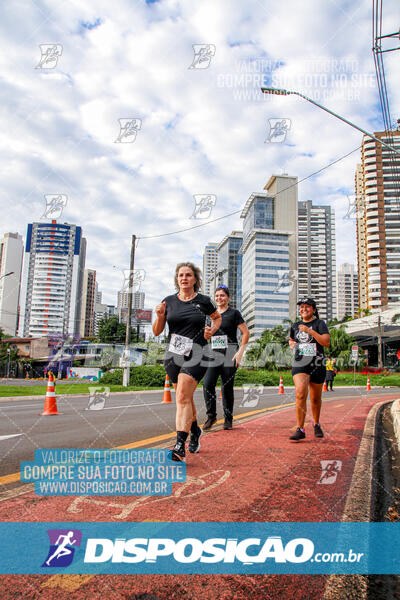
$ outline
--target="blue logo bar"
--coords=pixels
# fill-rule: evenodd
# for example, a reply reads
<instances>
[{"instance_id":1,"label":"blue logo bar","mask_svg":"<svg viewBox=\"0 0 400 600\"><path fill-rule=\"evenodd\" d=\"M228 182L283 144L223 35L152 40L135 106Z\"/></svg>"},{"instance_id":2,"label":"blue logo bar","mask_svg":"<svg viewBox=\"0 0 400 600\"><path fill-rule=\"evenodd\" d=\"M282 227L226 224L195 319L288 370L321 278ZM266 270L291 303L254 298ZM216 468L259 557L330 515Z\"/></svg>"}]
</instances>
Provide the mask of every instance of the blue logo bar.
<instances>
[{"instance_id":1,"label":"blue logo bar","mask_svg":"<svg viewBox=\"0 0 400 600\"><path fill-rule=\"evenodd\" d=\"M91 574L188 574L192 573L215 574L400 574L400 548L394 541L400 537L400 523L174 523L147 523L0 523L1 544L0 549L0 573L5 574L39 574L50 573Z\"/></svg>"}]
</instances>

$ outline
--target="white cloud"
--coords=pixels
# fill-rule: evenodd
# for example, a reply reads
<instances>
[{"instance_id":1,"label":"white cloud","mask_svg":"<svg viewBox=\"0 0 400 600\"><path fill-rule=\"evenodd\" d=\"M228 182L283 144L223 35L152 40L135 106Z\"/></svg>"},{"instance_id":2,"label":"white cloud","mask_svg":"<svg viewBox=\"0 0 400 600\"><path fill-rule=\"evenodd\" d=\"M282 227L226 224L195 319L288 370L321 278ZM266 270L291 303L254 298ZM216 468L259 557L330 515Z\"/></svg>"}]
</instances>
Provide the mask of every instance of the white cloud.
<instances>
[{"instance_id":1,"label":"white cloud","mask_svg":"<svg viewBox=\"0 0 400 600\"><path fill-rule=\"evenodd\" d=\"M2 133L0 149L4 174L1 180L2 232L19 230L25 236L27 223L41 218L46 193L67 193L68 203L61 220L81 225L88 243L86 267L96 269L105 301L115 304L121 276L113 266L128 268L131 233L144 237L192 227L193 194L214 193L218 200L211 216L216 218L242 208L251 193L262 189L272 173L286 173L303 178L360 145L361 134L299 97L266 97L259 92L260 84L271 81L294 87L366 129L381 128L371 46L371 4L365 0L356 6L344 0L322 3L316 0L301 5L294 0L245 4L237 0L191 3L169 0L148 5L119 0L110 3L105 0L84 6L77 2L55 4L49 1L24 6L24 20L19 15L23 4L15 3L3 7L3 50L1 54L4 100L0 113ZM146 269L146 304L152 306L171 289L175 263L186 258L200 263L206 241L220 241L227 233L242 226L238 214L189 232L139 242L136 255L137 268ZM331 205L336 210L337 264L355 259L354 222L345 219L347 198L354 190L354 170L360 157L358 152L299 185L298 198ZM63 50L55 70L34 69L40 57L39 43L61 43ZM291 118L291 128L284 144L266 144L269 118ZM142 125L133 144L116 144L120 118L141 118ZM208 69L188 69L193 59L193 44L213 44L217 48ZM393 110L399 100L399 76L394 53L386 54L388 88ZM385 18L394 17L395 0L385 5Z\"/></svg>"}]
</instances>

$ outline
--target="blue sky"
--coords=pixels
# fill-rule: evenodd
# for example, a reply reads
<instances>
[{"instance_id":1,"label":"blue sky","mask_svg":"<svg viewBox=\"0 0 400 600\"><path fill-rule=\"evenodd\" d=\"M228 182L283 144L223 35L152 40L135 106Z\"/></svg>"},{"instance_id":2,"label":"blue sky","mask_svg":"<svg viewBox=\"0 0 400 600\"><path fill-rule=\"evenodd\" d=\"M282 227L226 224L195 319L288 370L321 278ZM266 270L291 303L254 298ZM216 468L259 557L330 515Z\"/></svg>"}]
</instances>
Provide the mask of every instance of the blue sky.
<instances>
[{"instance_id":1,"label":"blue sky","mask_svg":"<svg viewBox=\"0 0 400 600\"><path fill-rule=\"evenodd\" d=\"M210 219L240 210L251 193L262 190L270 175L286 172L302 179L361 145L360 133L298 97L266 96L259 92L260 85L269 83L300 91L370 131L382 129L371 47L371 1L354 3L332 0L246 2L231 0L133 2L126 0L62 3L29 1L3 4L1 9L2 53L1 160L4 172L1 178L2 232L17 231L25 237L27 223L40 220L44 210L44 194L67 194L68 202L60 221L80 224L88 241L86 267L95 269L104 300L114 304L123 278L121 270L128 267L131 235L148 236L184 229L202 223L191 219L195 194L211 194L217 197ZM183 258L201 264L203 249L207 241L219 241L230 231L242 228L239 214L181 234L139 241L136 253L136 268L145 270L146 305L151 307L172 290L173 268ZM298 199L331 205L336 211L337 263L355 261L355 218L346 219L350 198L354 193L354 171L360 156L358 151L298 186ZM398 53L386 53L385 66L393 118L400 99ZM384 30L392 32L398 26L398 0L384 2ZM283 142L269 142L270 119L291 122ZM44 44L56 45L57 64L51 68L39 67ZM136 120L137 132L119 142L120 119ZM208 44L208 59L199 62L204 47Z\"/></svg>"}]
</instances>

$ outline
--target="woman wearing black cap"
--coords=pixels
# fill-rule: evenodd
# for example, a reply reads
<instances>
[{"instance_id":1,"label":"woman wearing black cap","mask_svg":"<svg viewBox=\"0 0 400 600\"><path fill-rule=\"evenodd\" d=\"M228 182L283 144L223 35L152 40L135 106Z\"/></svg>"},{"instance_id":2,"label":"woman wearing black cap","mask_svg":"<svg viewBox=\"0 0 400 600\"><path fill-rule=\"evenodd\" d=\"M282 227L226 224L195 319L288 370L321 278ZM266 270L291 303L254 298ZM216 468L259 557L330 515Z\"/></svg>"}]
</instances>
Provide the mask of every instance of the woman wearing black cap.
<instances>
[{"instance_id":1,"label":"woman wearing black cap","mask_svg":"<svg viewBox=\"0 0 400 600\"><path fill-rule=\"evenodd\" d=\"M315 301L310 298L305 298L298 301L301 320L292 325L290 331L289 344L291 348L295 350L292 372L295 388L297 428L294 434L290 436L291 440L298 441L306 437L304 426L305 421L307 396L309 391L311 407L314 423L314 436L322 438L324 434L319 422L322 398L322 387L325 380L326 372L324 361L324 347L330 347L330 337L328 328L325 322L319 318Z\"/></svg>"}]
</instances>

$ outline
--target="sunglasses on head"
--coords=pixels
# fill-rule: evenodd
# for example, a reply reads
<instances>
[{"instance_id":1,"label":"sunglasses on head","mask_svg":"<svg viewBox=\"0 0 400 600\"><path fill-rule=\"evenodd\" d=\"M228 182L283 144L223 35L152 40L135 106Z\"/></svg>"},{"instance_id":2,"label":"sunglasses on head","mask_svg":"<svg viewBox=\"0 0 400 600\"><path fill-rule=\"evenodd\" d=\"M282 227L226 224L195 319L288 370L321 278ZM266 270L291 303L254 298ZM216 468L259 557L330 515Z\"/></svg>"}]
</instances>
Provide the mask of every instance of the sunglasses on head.
<instances>
[{"instance_id":1,"label":"sunglasses on head","mask_svg":"<svg viewBox=\"0 0 400 600\"><path fill-rule=\"evenodd\" d=\"M220 285L216 288L216 292L217 291L220 289L222 289L227 290L228 288L228 287L222 284Z\"/></svg>"}]
</instances>

